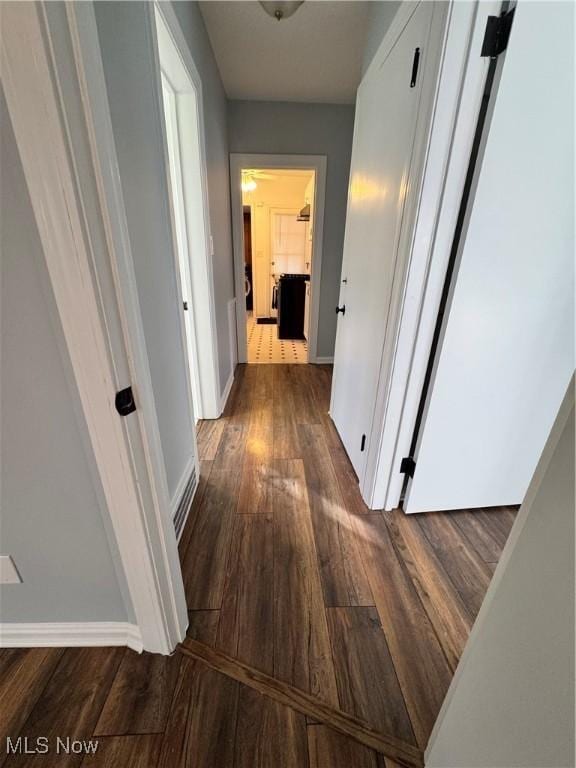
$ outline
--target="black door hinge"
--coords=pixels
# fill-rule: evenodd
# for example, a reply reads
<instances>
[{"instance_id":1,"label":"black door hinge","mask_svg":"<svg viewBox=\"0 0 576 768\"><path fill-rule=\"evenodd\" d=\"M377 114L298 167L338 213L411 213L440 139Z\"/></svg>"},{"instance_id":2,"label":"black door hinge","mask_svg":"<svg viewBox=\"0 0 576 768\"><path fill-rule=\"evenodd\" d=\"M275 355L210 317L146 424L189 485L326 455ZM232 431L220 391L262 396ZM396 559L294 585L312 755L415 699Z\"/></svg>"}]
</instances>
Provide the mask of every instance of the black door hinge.
<instances>
[{"instance_id":1,"label":"black door hinge","mask_svg":"<svg viewBox=\"0 0 576 768\"><path fill-rule=\"evenodd\" d=\"M363 433L361 440L361 452L363 452L365 448L366 439L366 435L364 434Z\"/></svg>"},{"instance_id":2,"label":"black door hinge","mask_svg":"<svg viewBox=\"0 0 576 768\"><path fill-rule=\"evenodd\" d=\"M135 411L136 410L136 406L131 386L117 392L115 398L115 405L118 412L121 416L126 416Z\"/></svg>"},{"instance_id":3,"label":"black door hinge","mask_svg":"<svg viewBox=\"0 0 576 768\"><path fill-rule=\"evenodd\" d=\"M411 457L404 457L401 461L400 469L400 473L407 475L413 479L414 475L416 464L415 460Z\"/></svg>"},{"instance_id":4,"label":"black door hinge","mask_svg":"<svg viewBox=\"0 0 576 768\"><path fill-rule=\"evenodd\" d=\"M416 84L419 65L420 53L420 47L416 47L414 53L410 85L410 88L414 88Z\"/></svg>"},{"instance_id":5,"label":"black door hinge","mask_svg":"<svg viewBox=\"0 0 576 768\"><path fill-rule=\"evenodd\" d=\"M514 8L500 16L489 16L487 20L484 38L481 53L481 57L486 57L495 58L507 48L515 10Z\"/></svg>"}]
</instances>

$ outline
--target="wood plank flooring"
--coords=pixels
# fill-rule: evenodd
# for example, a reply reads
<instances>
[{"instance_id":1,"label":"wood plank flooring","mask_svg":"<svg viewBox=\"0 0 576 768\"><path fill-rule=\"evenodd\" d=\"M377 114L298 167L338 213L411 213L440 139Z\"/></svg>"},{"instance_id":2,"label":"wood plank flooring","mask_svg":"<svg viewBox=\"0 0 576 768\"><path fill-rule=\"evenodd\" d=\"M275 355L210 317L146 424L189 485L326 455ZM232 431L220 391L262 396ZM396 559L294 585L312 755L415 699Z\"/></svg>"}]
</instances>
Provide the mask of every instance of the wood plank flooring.
<instances>
[{"instance_id":1,"label":"wood plank flooring","mask_svg":"<svg viewBox=\"0 0 576 768\"><path fill-rule=\"evenodd\" d=\"M466 510L405 517L402 512L370 512L362 502L353 472L328 413L331 378L330 366L240 365L223 418L199 424L200 481L179 546L190 619L190 648L202 651L195 659L183 650L165 658L114 648L26 649L0 651L0 766L171 768L397 768L400 763L382 755L379 733L416 754L424 747L515 517L515 509ZM6 736L97 738L97 754L6 755ZM354 727L365 728L365 741L353 736Z\"/></svg>"},{"instance_id":2,"label":"wood plank flooring","mask_svg":"<svg viewBox=\"0 0 576 768\"><path fill-rule=\"evenodd\" d=\"M424 748L515 516L515 510L507 508L407 516L400 511L374 514L362 501L354 472L328 414L332 368L308 365L240 366L220 428L212 422L200 423L201 459L214 459L204 506L216 510L211 497L220 495L222 478L213 478L219 457L234 456L225 466L238 477L235 515L246 520L236 525L229 548L226 584L220 606L211 599L209 607L221 610L215 647L368 723ZM214 563L209 571L192 565L208 557L203 529L191 519L189 543L183 554L189 609L203 608L221 580L222 563ZM227 511L222 516L222 529L228 531ZM313 748L328 741L315 736ZM213 559L222 557L215 547Z\"/></svg>"}]
</instances>

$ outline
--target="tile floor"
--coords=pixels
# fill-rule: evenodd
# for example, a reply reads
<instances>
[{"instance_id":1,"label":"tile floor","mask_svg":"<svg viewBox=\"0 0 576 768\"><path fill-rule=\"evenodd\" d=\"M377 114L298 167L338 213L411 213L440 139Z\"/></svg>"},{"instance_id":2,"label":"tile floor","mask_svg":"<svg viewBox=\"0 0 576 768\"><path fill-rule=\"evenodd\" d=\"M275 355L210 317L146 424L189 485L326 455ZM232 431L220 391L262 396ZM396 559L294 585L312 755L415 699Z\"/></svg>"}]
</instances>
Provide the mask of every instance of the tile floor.
<instances>
[{"instance_id":1,"label":"tile floor","mask_svg":"<svg viewBox=\"0 0 576 768\"><path fill-rule=\"evenodd\" d=\"M273 324L257 324L251 312L247 316L248 363L308 363L308 349L306 341L292 340L279 340L277 334L277 326Z\"/></svg>"}]
</instances>

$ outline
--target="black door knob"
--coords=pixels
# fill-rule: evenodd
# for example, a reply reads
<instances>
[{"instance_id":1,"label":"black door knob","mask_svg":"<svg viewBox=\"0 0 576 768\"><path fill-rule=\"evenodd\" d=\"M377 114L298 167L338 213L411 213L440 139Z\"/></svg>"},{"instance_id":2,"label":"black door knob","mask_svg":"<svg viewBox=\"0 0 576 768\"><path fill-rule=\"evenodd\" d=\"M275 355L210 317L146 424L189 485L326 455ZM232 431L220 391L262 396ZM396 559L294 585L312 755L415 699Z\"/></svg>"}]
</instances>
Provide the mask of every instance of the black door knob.
<instances>
[{"instance_id":1,"label":"black door knob","mask_svg":"<svg viewBox=\"0 0 576 768\"><path fill-rule=\"evenodd\" d=\"M341 313L344 315L345 313L345 305L341 306L343 307L336 307L336 314Z\"/></svg>"}]
</instances>

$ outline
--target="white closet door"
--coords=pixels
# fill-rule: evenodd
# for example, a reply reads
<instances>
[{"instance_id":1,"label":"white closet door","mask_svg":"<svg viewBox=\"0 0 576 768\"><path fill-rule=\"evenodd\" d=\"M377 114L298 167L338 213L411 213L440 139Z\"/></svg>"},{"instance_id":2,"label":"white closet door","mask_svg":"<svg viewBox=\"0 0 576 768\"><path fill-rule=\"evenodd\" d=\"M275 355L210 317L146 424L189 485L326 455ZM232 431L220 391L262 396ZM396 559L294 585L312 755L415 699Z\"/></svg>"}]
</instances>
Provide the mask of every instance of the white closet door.
<instances>
[{"instance_id":1,"label":"white closet door","mask_svg":"<svg viewBox=\"0 0 576 768\"><path fill-rule=\"evenodd\" d=\"M398 250L398 243L407 188L424 70L434 4L424 2L417 7L380 69L362 83L358 93L343 261L340 306L345 306L345 314L339 314L335 354L331 415L358 476L362 481L366 458L366 445L373 420L378 379ZM416 83L410 85L416 48L421 55Z\"/></svg>"},{"instance_id":2,"label":"white closet door","mask_svg":"<svg viewBox=\"0 0 576 768\"><path fill-rule=\"evenodd\" d=\"M412 512L521 503L574 368L574 193L573 189L574 7L571 3L520 3L517 7L472 206L453 295L417 453L415 475L410 484L405 509Z\"/></svg>"}]
</instances>

